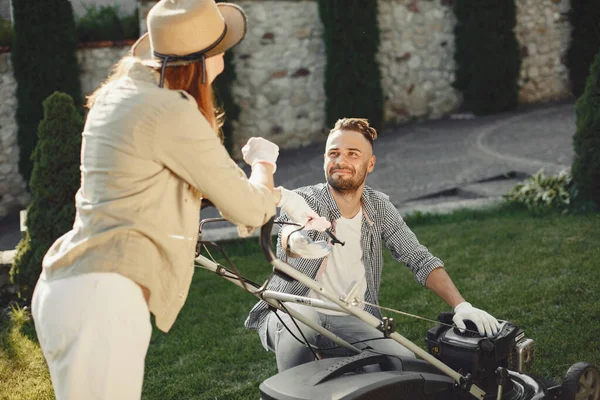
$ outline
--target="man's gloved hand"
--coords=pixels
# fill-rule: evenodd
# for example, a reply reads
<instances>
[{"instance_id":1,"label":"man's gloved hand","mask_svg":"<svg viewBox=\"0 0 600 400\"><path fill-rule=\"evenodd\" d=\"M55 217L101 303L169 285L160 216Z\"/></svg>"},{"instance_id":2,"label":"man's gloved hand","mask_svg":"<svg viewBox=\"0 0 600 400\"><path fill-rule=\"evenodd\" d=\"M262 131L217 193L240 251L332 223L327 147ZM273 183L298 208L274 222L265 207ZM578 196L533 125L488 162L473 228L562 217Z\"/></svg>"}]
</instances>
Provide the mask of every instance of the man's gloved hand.
<instances>
[{"instance_id":1,"label":"man's gloved hand","mask_svg":"<svg viewBox=\"0 0 600 400\"><path fill-rule=\"evenodd\" d=\"M320 241L314 242L311 238L307 236L304 230L294 232L288 237L287 242L290 250L294 253L303 258L311 259L322 258L331 252L332 246L326 241Z\"/></svg>"},{"instance_id":2,"label":"man's gloved hand","mask_svg":"<svg viewBox=\"0 0 600 400\"><path fill-rule=\"evenodd\" d=\"M279 149L277 145L261 137L252 137L242 149L243 160L252 167L259 162L270 164L274 167L274 172L276 169L276 163L279 153Z\"/></svg>"},{"instance_id":3,"label":"man's gloved hand","mask_svg":"<svg viewBox=\"0 0 600 400\"><path fill-rule=\"evenodd\" d=\"M301 224L307 230L312 229L320 231L324 231L332 225L323 217L319 217L317 213L312 210L303 197L296 193L281 187L281 197L277 205L279 207L289 216L292 221Z\"/></svg>"},{"instance_id":4,"label":"man's gloved hand","mask_svg":"<svg viewBox=\"0 0 600 400\"><path fill-rule=\"evenodd\" d=\"M495 318L485 311L475 308L469 303L465 301L457 305L454 310L455 314L452 320L462 332L466 328L464 320L471 320L476 326L481 336L485 335L489 337L495 336L498 332L500 326L496 318Z\"/></svg>"}]
</instances>

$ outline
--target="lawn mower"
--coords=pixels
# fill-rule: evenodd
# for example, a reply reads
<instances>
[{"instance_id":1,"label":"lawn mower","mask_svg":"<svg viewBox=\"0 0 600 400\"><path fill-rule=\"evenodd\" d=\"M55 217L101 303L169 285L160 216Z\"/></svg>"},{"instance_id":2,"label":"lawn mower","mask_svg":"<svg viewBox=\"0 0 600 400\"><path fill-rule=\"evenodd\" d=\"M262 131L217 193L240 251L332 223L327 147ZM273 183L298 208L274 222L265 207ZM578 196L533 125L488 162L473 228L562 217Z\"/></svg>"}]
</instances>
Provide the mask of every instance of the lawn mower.
<instances>
[{"instance_id":1,"label":"lawn mower","mask_svg":"<svg viewBox=\"0 0 600 400\"><path fill-rule=\"evenodd\" d=\"M436 326L428 330L425 337L426 351L398 333L393 318L379 319L355 306L350 298L327 292L315 281L275 257L272 248L271 231L275 222L273 218L260 229L260 245L266 259L272 266L274 275L299 281L308 287L323 294L327 301L266 290L269 279L262 286L242 277L226 255L216 243L202 240L202 226L207 222L225 221L219 217L201 220L195 261L196 266L209 270L265 301L275 310L281 310L350 351L354 355L320 359L283 371L263 381L259 387L261 400L393 400L463 400L479 399L516 400L600 400L600 374L597 368L589 363L577 362L569 368L563 381L559 383L529 374L534 361L534 344L519 327L508 321L501 321L499 333L491 338L479 336L474 324L467 320L467 329L462 331L452 325L452 313L440 313ZM286 302L342 311L355 316L381 331L382 337L391 338L413 352L418 358L401 357L377 353L369 350L361 350L329 331L305 319L291 307L285 307ZM226 267L201 254L202 248L209 245L218 249L230 266Z\"/></svg>"}]
</instances>

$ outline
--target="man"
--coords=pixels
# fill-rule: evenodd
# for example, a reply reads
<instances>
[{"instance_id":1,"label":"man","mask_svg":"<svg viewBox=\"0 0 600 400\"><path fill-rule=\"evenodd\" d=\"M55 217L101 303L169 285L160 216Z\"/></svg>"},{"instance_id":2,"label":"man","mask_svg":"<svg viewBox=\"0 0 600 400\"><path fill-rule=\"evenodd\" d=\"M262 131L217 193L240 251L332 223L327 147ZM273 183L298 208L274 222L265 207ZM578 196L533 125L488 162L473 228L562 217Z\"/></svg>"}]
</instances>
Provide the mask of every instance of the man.
<instances>
[{"instance_id":1,"label":"man","mask_svg":"<svg viewBox=\"0 0 600 400\"><path fill-rule=\"evenodd\" d=\"M463 298L444 269L442 261L431 254L417 239L386 195L365 185L367 175L373 171L376 159L373 153L373 143L378 133L365 119L346 118L338 120L329 133L324 156L324 168L326 183L300 188L296 190L316 213L328 219L336 236L345 245L328 243L326 233L314 231L298 231L296 227L288 226L280 231L277 244L277 256L295 268L316 280L327 290L340 295L351 295L356 305L379 318L378 299L383 262L382 243L389 249L396 260L405 263L413 272L417 281L437 294L455 310L454 321L458 328L465 329L465 320L471 320L482 335L493 336L498 332L499 322L485 311L475 308ZM331 341L305 325L298 322L301 332L286 313L270 311L267 304L263 300L254 306L246 321L246 327L257 330L264 348L275 351L279 372L314 359L313 351L298 340L304 338L311 344L319 348L322 356L348 355ZM384 334L352 316L338 312L293 304L289 306L349 342L363 348L369 347L378 352L413 357L413 353L391 339L381 339ZM320 295L295 281L289 282L275 275L269 285L269 289L319 299Z\"/></svg>"}]
</instances>

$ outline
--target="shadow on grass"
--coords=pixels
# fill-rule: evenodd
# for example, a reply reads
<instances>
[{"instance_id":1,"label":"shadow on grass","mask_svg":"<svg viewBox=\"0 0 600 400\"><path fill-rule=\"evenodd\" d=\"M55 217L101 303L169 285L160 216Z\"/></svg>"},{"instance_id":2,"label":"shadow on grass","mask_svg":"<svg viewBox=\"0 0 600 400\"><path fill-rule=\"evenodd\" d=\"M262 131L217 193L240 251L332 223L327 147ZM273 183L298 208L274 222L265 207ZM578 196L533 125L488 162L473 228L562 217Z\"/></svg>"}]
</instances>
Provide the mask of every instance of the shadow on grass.
<instances>
[{"instance_id":1,"label":"shadow on grass","mask_svg":"<svg viewBox=\"0 0 600 400\"><path fill-rule=\"evenodd\" d=\"M0 316L0 352L7 357L10 361L14 361L18 362L20 357L16 348L17 344L14 337L16 336L21 340L27 340L37 345L38 341L33 320L30 314L29 308L23 308L10 304L4 312Z\"/></svg>"},{"instance_id":2,"label":"shadow on grass","mask_svg":"<svg viewBox=\"0 0 600 400\"><path fill-rule=\"evenodd\" d=\"M492 218L498 218L514 216L521 216L525 218L532 218L559 217L566 214L560 211L548 209L535 212L528 210L525 206L513 204L504 203L496 206L480 209L459 209L447 214L414 212L402 216L406 223L410 226L419 226L443 223L451 223L469 221L477 221ZM567 213L570 215L588 215L593 216L598 215L598 211L586 204L575 207Z\"/></svg>"}]
</instances>

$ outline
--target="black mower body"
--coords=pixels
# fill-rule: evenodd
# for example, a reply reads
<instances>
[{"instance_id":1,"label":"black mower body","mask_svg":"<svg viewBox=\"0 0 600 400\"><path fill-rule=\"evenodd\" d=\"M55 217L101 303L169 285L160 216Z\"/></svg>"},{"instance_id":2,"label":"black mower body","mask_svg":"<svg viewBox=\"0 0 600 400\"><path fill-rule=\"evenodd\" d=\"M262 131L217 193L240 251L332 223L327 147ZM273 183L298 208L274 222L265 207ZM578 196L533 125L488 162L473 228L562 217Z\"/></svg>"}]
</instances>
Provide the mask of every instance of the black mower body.
<instances>
[{"instance_id":1,"label":"black mower body","mask_svg":"<svg viewBox=\"0 0 600 400\"><path fill-rule=\"evenodd\" d=\"M260 386L261 400L313 400L317 399L356 400L439 400L446 399L450 400L475 399L472 395L455 384L454 380L441 372L425 361L408 358L380 355L366 351L357 356L326 359L307 363L282 372L264 381ZM526 375L510 372L511 388L502 395L503 400L527 400L556 399L554 395L544 393L545 388L541 383ZM487 394L485 399L497 399L497 391Z\"/></svg>"},{"instance_id":2,"label":"black mower body","mask_svg":"<svg viewBox=\"0 0 600 400\"><path fill-rule=\"evenodd\" d=\"M460 385L429 362L412 358L383 355L366 350L356 356L332 358L310 362L282 372L264 381L260 386L261 400L430 400L471 400L476 398L466 389L473 383L486 392L485 400L498 399L498 391L502 400L526 400L561 399L561 386L547 380L538 380L528 375L524 369L531 367L533 360L533 342L525 338L523 331L505 320L498 335L491 339L454 329L443 323L429 330L425 340L430 354L469 379ZM442 322L447 317L441 314L439 318Z\"/></svg>"}]
</instances>

